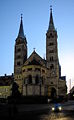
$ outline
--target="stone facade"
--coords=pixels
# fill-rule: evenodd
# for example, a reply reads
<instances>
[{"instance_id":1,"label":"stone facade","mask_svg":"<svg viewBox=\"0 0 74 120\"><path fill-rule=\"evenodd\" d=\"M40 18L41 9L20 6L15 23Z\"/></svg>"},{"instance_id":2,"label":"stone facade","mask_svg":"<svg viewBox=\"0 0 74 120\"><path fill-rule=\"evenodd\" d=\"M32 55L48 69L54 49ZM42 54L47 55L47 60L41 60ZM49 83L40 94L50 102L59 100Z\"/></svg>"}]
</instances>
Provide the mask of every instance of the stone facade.
<instances>
[{"instance_id":1,"label":"stone facade","mask_svg":"<svg viewBox=\"0 0 74 120\"><path fill-rule=\"evenodd\" d=\"M23 25L22 18L21 16L21 21L20 26L19 33L15 43L14 67L14 75L15 83L16 81L19 86L19 89L21 93L25 96L36 96L34 95L43 96L48 96L52 97L65 96L67 91L66 86L66 81L65 76L61 77L61 68L59 63L58 54L57 34L57 32L54 26L53 18L52 13L52 8L50 11L50 17L49 26L46 35L46 60L40 57L35 51L34 49L33 53L29 56L31 57L27 58L27 43L25 35L24 37Z\"/></svg>"},{"instance_id":2,"label":"stone facade","mask_svg":"<svg viewBox=\"0 0 74 120\"><path fill-rule=\"evenodd\" d=\"M5 73L5 76L0 76L0 98L6 98L11 95L12 91L13 90L11 90L14 79L14 75L13 74L11 75L6 75Z\"/></svg>"},{"instance_id":3,"label":"stone facade","mask_svg":"<svg viewBox=\"0 0 74 120\"><path fill-rule=\"evenodd\" d=\"M22 88L22 67L24 63L27 59L27 43L25 35L24 37L23 27L22 18L21 16L21 20L20 27L18 37L17 36L15 46L14 59L14 75L15 81L18 83L19 87L20 92Z\"/></svg>"},{"instance_id":4,"label":"stone facade","mask_svg":"<svg viewBox=\"0 0 74 120\"><path fill-rule=\"evenodd\" d=\"M11 95L12 92L11 91L12 85L8 86L0 86L0 98L6 98Z\"/></svg>"},{"instance_id":5,"label":"stone facade","mask_svg":"<svg viewBox=\"0 0 74 120\"><path fill-rule=\"evenodd\" d=\"M23 89L23 94L25 92L25 95L31 95L29 94L34 95L45 95L46 91L45 88L46 82L47 78L46 80L47 74L47 69L45 65L45 60L44 60L34 51L32 54L25 63L22 68L22 72L23 82L23 87L24 87L26 91L26 93Z\"/></svg>"}]
</instances>

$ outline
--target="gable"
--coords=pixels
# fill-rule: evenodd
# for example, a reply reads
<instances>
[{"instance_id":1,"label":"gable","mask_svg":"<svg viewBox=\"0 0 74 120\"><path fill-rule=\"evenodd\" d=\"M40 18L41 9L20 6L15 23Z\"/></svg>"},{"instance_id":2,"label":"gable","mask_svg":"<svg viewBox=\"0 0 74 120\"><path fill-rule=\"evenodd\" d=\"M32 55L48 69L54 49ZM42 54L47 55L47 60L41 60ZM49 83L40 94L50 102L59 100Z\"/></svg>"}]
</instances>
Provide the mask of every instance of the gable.
<instances>
[{"instance_id":1,"label":"gable","mask_svg":"<svg viewBox=\"0 0 74 120\"><path fill-rule=\"evenodd\" d=\"M30 61L28 65L41 65L38 60L37 62L34 58L32 61Z\"/></svg>"},{"instance_id":2,"label":"gable","mask_svg":"<svg viewBox=\"0 0 74 120\"><path fill-rule=\"evenodd\" d=\"M34 51L27 60L24 64L25 65L37 65L46 66L46 61L43 59Z\"/></svg>"}]
</instances>

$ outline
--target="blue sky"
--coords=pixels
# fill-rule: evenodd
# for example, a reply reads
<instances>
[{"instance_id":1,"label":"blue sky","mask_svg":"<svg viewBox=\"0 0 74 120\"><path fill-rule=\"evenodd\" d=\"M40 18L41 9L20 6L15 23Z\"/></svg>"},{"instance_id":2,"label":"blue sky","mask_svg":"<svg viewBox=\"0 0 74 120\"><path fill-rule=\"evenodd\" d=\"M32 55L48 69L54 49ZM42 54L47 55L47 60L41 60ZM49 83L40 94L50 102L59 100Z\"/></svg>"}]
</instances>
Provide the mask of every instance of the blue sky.
<instances>
[{"instance_id":1,"label":"blue sky","mask_svg":"<svg viewBox=\"0 0 74 120\"><path fill-rule=\"evenodd\" d=\"M50 7L51 4L53 7L53 16L55 28L57 29L58 37L58 51L59 59L62 69L62 75L66 75L67 77L67 83L69 87L69 82L71 78L72 84L73 87L74 83L74 0L0 0L0 75L9 74L13 73L14 69L14 48L15 40L18 34L20 22L20 17L22 12L23 16L23 20L24 32L26 36L28 44L28 56L33 52L33 48L36 48L36 52L42 57L44 57L46 53L46 34L48 27L49 23Z\"/></svg>"}]
</instances>

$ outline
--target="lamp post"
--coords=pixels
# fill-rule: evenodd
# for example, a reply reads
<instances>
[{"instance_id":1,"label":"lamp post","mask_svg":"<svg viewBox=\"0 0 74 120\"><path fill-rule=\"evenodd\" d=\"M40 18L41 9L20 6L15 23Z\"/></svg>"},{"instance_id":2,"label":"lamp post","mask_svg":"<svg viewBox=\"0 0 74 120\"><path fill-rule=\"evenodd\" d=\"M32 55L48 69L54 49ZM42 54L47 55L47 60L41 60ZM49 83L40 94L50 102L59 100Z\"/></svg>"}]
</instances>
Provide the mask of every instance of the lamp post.
<instances>
[{"instance_id":1,"label":"lamp post","mask_svg":"<svg viewBox=\"0 0 74 120\"><path fill-rule=\"evenodd\" d=\"M26 97L27 95L27 78L26 81L25 85L26 83Z\"/></svg>"},{"instance_id":2,"label":"lamp post","mask_svg":"<svg viewBox=\"0 0 74 120\"><path fill-rule=\"evenodd\" d=\"M40 79L40 97L41 95L41 77Z\"/></svg>"},{"instance_id":3,"label":"lamp post","mask_svg":"<svg viewBox=\"0 0 74 120\"><path fill-rule=\"evenodd\" d=\"M57 100L58 98L58 78L57 80Z\"/></svg>"}]
</instances>

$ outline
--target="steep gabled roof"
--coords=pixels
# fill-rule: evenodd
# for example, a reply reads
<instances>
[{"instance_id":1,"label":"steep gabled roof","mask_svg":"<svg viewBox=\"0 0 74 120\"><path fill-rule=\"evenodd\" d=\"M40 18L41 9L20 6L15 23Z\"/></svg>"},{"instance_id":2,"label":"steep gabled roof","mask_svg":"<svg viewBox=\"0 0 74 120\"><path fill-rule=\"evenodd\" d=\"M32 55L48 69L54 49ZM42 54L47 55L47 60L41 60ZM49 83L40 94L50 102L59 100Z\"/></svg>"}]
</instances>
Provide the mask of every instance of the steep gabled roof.
<instances>
[{"instance_id":1,"label":"steep gabled roof","mask_svg":"<svg viewBox=\"0 0 74 120\"><path fill-rule=\"evenodd\" d=\"M34 50L33 53L32 53L24 64L25 65L37 65L46 66L46 60L42 59Z\"/></svg>"},{"instance_id":2,"label":"steep gabled roof","mask_svg":"<svg viewBox=\"0 0 74 120\"><path fill-rule=\"evenodd\" d=\"M30 61L28 65L41 65L40 62L35 59L34 58L31 62Z\"/></svg>"},{"instance_id":3,"label":"steep gabled roof","mask_svg":"<svg viewBox=\"0 0 74 120\"><path fill-rule=\"evenodd\" d=\"M55 30L53 19L52 11L52 7L51 5L50 12L50 19L49 24L48 31L51 30Z\"/></svg>"},{"instance_id":4,"label":"steep gabled roof","mask_svg":"<svg viewBox=\"0 0 74 120\"><path fill-rule=\"evenodd\" d=\"M21 19L20 26L19 30L18 37L25 38L24 33L23 27L22 14L21 15Z\"/></svg>"},{"instance_id":5,"label":"steep gabled roof","mask_svg":"<svg viewBox=\"0 0 74 120\"><path fill-rule=\"evenodd\" d=\"M6 75L5 73L5 76L0 76L0 86L8 86L12 84L14 80L14 75L13 74L11 75Z\"/></svg>"}]
</instances>

